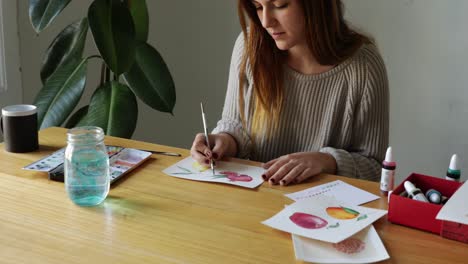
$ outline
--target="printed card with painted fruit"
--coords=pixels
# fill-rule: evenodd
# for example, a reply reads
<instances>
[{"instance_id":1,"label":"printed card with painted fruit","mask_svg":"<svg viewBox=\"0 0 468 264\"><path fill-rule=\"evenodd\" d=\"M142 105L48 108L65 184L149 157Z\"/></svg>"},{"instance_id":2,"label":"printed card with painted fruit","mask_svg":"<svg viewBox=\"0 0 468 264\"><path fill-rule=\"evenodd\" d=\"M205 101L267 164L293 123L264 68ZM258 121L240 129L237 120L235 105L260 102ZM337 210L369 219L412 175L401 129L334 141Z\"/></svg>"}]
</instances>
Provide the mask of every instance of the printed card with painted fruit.
<instances>
[{"instance_id":1,"label":"printed card with painted fruit","mask_svg":"<svg viewBox=\"0 0 468 264\"><path fill-rule=\"evenodd\" d=\"M350 237L368 226L381 217L385 215L388 211L358 206L352 206L328 196L319 196L301 200L286 207L276 215L262 223L273 228L301 236L332 243L338 243Z\"/></svg>"},{"instance_id":2,"label":"printed card with painted fruit","mask_svg":"<svg viewBox=\"0 0 468 264\"><path fill-rule=\"evenodd\" d=\"M222 183L230 184L248 188L255 188L264 182L261 176L265 170L262 168L233 162L219 161L216 162L215 172L214 176L210 167L202 166L192 158L188 157L165 169L163 172L170 176L192 180Z\"/></svg>"}]
</instances>

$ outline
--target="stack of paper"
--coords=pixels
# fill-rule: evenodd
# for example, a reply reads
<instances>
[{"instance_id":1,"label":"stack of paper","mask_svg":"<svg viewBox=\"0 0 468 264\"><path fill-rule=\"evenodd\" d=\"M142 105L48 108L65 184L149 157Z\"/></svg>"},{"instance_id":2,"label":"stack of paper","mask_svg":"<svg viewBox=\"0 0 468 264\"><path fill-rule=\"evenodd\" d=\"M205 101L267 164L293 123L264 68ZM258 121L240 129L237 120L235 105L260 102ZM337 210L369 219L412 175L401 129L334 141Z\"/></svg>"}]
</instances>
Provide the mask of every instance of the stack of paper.
<instances>
[{"instance_id":1,"label":"stack of paper","mask_svg":"<svg viewBox=\"0 0 468 264\"><path fill-rule=\"evenodd\" d=\"M297 192L296 193L286 194L287 197L295 201L323 195L331 196L340 201L346 201L347 204L356 205L360 205L380 198L380 197L351 185L340 180L335 181L331 182Z\"/></svg>"},{"instance_id":2,"label":"stack of paper","mask_svg":"<svg viewBox=\"0 0 468 264\"><path fill-rule=\"evenodd\" d=\"M334 244L306 238L292 234L293 244L297 259L317 263L371 263L380 261L390 258L374 227L371 225L355 235L339 243Z\"/></svg>"},{"instance_id":3,"label":"stack of paper","mask_svg":"<svg viewBox=\"0 0 468 264\"><path fill-rule=\"evenodd\" d=\"M341 188L350 188L343 182L335 182L286 196L297 200L296 202L286 207L276 215L262 223L276 229L291 233L297 259L319 263L370 263L384 260L390 258L372 224L376 220L385 215L387 211L359 206L338 200L333 196L329 196L337 186ZM364 199L364 194L353 196L353 193L365 192L357 188L352 192L347 193L348 197L361 197L352 201L356 203L363 203L376 198L371 194Z\"/></svg>"}]
</instances>

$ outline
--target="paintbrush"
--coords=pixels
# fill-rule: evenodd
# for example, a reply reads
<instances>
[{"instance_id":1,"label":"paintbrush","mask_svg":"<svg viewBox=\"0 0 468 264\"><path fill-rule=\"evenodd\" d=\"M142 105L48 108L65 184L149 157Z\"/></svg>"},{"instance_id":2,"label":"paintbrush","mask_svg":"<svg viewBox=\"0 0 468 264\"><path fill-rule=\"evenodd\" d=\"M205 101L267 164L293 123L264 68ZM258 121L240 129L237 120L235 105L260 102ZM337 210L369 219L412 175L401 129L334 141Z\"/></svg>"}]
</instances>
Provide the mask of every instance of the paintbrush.
<instances>
[{"instance_id":1,"label":"paintbrush","mask_svg":"<svg viewBox=\"0 0 468 264\"><path fill-rule=\"evenodd\" d=\"M211 151L210 141L209 143L209 138L207 130L206 120L203 105L203 103L200 103L201 109L202 118L203 122L204 132L207 146ZM210 166L212 170L213 174L214 176L215 174L214 163L212 158L210 158Z\"/></svg>"}]
</instances>

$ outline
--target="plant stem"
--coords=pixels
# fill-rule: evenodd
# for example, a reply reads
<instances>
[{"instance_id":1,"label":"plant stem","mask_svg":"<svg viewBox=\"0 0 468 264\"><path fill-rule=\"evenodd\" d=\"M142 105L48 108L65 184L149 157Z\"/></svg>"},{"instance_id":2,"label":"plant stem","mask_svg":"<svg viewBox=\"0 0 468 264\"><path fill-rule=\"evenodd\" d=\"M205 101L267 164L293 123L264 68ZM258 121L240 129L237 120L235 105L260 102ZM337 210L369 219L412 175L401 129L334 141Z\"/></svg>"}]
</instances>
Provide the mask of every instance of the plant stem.
<instances>
[{"instance_id":1,"label":"plant stem","mask_svg":"<svg viewBox=\"0 0 468 264\"><path fill-rule=\"evenodd\" d=\"M105 72L105 82L109 82L110 80L110 70L106 65Z\"/></svg>"}]
</instances>

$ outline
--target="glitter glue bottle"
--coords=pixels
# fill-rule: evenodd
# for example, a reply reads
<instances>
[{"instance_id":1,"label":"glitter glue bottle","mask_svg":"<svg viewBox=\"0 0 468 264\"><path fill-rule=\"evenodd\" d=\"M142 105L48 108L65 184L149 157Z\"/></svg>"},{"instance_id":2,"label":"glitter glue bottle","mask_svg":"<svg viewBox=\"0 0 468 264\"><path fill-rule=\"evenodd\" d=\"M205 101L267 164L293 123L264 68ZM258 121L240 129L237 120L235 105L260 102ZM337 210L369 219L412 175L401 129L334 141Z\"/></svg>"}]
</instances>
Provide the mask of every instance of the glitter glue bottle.
<instances>
[{"instance_id":1,"label":"glitter glue bottle","mask_svg":"<svg viewBox=\"0 0 468 264\"><path fill-rule=\"evenodd\" d=\"M392 191L394 187L394 181L396 165L396 162L393 161L392 148L393 147L388 147L386 153L385 159L382 164L382 168L380 186L381 193L387 196L389 191Z\"/></svg>"},{"instance_id":2,"label":"glitter glue bottle","mask_svg":"<svg viewBox=\"0 0 468 264\"><path fill-rule=\"evenodd\" d=\"M416 200L424 202L429 202L426 197L419 188L416 188L411 182L407 181L404 182L404 187L405 189L408 193L410 197L414 200Z\"/></svg>"},{"instance_id":3,"label":"glitter glue bottle","mask_svg":"<svg viewBox=\"0 0 468 264\"><path fill-rule=\"evenodd\" d=\"M460 175L461 175L458 163L458 158L457 154L453 154L450 161L449 167L447 171L446 178L448 180L456 181L460 181Z\"/></svg>"}]
</instances>

